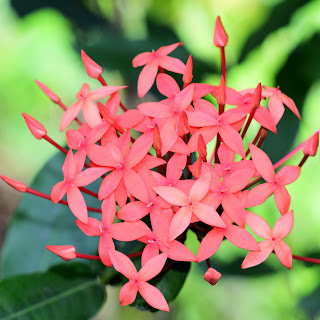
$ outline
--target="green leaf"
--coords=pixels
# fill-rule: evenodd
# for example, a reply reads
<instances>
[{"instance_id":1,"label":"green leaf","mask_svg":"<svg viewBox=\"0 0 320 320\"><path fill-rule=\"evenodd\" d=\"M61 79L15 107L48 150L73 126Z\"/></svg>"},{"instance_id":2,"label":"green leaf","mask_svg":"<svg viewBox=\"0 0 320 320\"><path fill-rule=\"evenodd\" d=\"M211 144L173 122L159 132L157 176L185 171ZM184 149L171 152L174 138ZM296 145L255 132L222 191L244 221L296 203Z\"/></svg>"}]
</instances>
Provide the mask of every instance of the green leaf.
<instances>
[{"instance_id":1,"label":"green leaf","mask_svg":"<svg viewBox=\"0 0 320 320\"><path fill-rule=\"evenodd\" d=\"M67 206L60 204L54 204L50 201L26 193L16 210L11 221L6 237L3 249L2 262L2 278L19 274L31 273L46 270L51 266L60 263L61 259L47 250L45 246L49 244L54 245L74 245L78 251L88 254L96 254L98 246L99 237L87 237L75 224L75 218ZM51 189L54 184L64 179L61 170L65 157L61 152L49 160L42 170L39 172L31 186L31 188L38 190L47 194L51 194ZM84 195L88 206L100 208L101 204L97 199L90 196ZM90 190L97 191L101 181L100 180L89 186ZM100 218L101 214L89 212L90 216Z\"/></svg>"},{"instance_id":2,"label":"green leaf","mask_svg":"<svg viewBox=\"0 0 320 320\"><path fill-rule=\"evenodd\" d=\"M43 273L36 273L25 275L21 275L4 279L0 284L0 318L3 320L12 320L16 319L23 320L43 320L47 319L54 320L68 319L69 320L86 320L96 314L98 310L104 302L106 298L105 288L98 282L96 277L91 271L89 267L80 263L66 263L56 268Z\"/></svg>"},{"instance_id":3,"label":"green leaf","mask_svg":"<svg viewBox=\"0 0 320 320\"><path fill-rule=\"evenodd\" d=\"M168 303L172 301L176 298L182 287L185 281L187 276L190 269L190 263L186 262L179 262L173 261L166 262L171 264L167 271L158 275L158 276L148 282L158 288L164 296ZM133 306L140 310L145 310L154 312L159 310L153 308L143 299L138 292L137 298L131 306Z\"/></svg>"}]
</instances>

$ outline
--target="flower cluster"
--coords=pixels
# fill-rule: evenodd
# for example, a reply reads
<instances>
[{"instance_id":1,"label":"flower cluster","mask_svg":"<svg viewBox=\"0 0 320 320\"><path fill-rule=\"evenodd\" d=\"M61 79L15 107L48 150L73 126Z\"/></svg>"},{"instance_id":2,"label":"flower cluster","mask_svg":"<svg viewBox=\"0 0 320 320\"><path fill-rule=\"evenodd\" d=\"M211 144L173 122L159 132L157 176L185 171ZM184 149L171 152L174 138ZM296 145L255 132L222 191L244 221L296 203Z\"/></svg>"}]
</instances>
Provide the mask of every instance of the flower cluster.
<instances>
[{"instance_id":1,"label":"flower cluster","mask_svg":"<svg viewBox=\"0 0 320 320\"><path fill-rule=\"evenodd\" d=\"M193 64L191 55L185 65L181 60L169 56L182 42L162 47L156 51L141 53L132 60L133 67L144 66L138 80L138 96L143 97L156 82L157 89L164 97L162 101L140 103L135 110L127 110L120 100L120 90L127 88L123 86L108 86L102 75L103 69L83 51L81 56L89 77L99 80L103 87L92 91L86 82L76 95L76 101L67 109L58 96L42 83L36 82L49 98L65 110L59 129L63 132L74 120L80 125L78 129L66 130L67 151L49 137L44 126L29 115L23 114L28 127L36 139L45 139L67 155L62 168L64 179L53 186L50 197L8 177L0 176L3 180L21 192L28 192L68 206L76 218L76 225L85 235L100 237L97 257L76 252L74 245L47 245L48 249L67 261L75 258L98 259L106 266L115 269L129 280L120 290L120 305L132 304L138 293L154 308L170 311L162 292L147 282L171 265L169 260L196 262L207 261L209 268L203 278L212 285L216 284L222 274L211 267L209 259L219 248L224 237L235 246L249 251L242 264L242 269L261 264L274 251L282 264L289 269L292 265L292 254L290 248L283 240L293 228L294 214L290 207L291 198L286 187L299 177L302 166L307 158L316 154L319 131L276 164L272 164L268 156L260 148L269 131L276 133L278 124L286 106L300 119L300 115L293 101L278 89L259 85L255 88L238 91L226 85L226 66L224 50L228 37L218 16L216 23L213 42L221 51L221 82L217 85L193 83ZM272 230L263 218L247 209L264 203L273 194L278 211L273 214L278 219ZM142 252L126 255L115 248L114 240L123 241L139 241L145 245ZM184 244L188 229L196 234L200 244L195 256ZM301 148L304 155L299 165L285 165L278 172L274 171ZM252 121L258 122L259 128L251 144L244 145L244 138ZM101 208L88 208L82 193L96 197L101 203ZM97 180L101 181L98 194L85 187ZM130 258L141 255L141 270L137 270ZM88 211L102 212L100 220L88 216ZM208 154L208 144L215 145L212 154ZM253 233L265 240L256 242ZM106 103L94 102L108 96ZM261 101L268 99L267 107L261 106ZM172 77L172 73L178 74L179 83ZM77 117L82 110L84 123ZM62 200L66 194L68 200ZM247 225L252 232L245 229Z\"/></svg>"}]
</instances>

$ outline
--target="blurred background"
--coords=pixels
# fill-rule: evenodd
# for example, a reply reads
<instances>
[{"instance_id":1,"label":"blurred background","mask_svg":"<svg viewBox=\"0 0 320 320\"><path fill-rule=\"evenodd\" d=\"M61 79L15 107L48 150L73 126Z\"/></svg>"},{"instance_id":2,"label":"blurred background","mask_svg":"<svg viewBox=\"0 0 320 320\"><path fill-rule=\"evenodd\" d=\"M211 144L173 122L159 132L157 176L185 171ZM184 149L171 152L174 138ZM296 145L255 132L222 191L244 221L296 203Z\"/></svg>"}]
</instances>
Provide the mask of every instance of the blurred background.
<instances>
[{"instance_id":1,"label":"blurred background","mask_svg":"<svg viewBox=\"0 0 320 320\"><path fill-rule=\"evenodd\" d=\"M26 127L21 112L26 112L44 124L50 137L61 143L65 141L58 129L62 111L45 96L34 82L35 79L43 82L59 95L64 103L68 106L75 101L75 96L84 81L94 88L98 88L100 84L87 77L80 56L81 48L104 68L104 77L110 85L128 85L123 101L128 107L133 108L142 101L136 95L136 83L140 70L132 68L131 61L138 53L154 49L180 41L185 44L171 54L185 61L191 53L194 60L194 81L218 85L220 76L219 50L212 45L213 30L216 16L220 15L229 37L226 53L228 78L228 85L238 90L254 87L260 82L267 86L279 86L282 91L294 100L302 115L300 123L288 109L278 127L278 134L268 136L263 148L275 162L295 146L313 134L320 126L320 111L319 107L320 91L320 1L294 0L166 0L92 0L88 1L38 0L1 0L0 5L0 95L1 106L0 147L0 173L28 184L49 158L57 151L44 141L36 141ZM108 288L108 302L95 319L128 319L135 316L144 319L320 319L320 266L308 265L295 260L291 271L285 269L273 255L263 265L250 270L241 270L240 266L246 252L224 242L216 255L212 265L224 275L214 288L201 279L206 269L204 265L193 265L189 276L178 298L170 305L171 313L143 313L131 307L119 307L117 287ZM320 183L320 161L318 157L307 161L298 180L288 188L292 198L292 208L295 213L295 226L287 241L295 254L320 258ZM4 239L8 223L21 195L0 182L0 243ZM253 211L262 215L272 226L276 220L274 200L270 198L263 207ZM154 87L143 101L149 101L159 99ZM299 155L289 163L297 164L303 156ZM190 247L195 246L195 242L190 239Z\"/></svg>"}]
</instances>

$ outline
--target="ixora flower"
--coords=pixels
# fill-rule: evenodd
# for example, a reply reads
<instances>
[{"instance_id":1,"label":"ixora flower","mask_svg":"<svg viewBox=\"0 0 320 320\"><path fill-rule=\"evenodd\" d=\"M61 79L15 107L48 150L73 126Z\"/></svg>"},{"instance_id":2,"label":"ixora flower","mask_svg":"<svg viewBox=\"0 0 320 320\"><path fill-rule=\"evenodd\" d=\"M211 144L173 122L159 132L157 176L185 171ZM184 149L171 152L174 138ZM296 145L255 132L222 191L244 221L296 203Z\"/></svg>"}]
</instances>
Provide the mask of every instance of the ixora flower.
<instances>
[{"instance_id":1,"label":"ixora flower","mask_svg":"<svg viewBox=\"0 0 320 320\"><path fill-rule=\"evenodd\" d=\"M260 264L274 251L282 264L290 270L293 258L320 264L319 260L292 255L290 248L283 240L292 230L294 217L290 194L285 187L297 179L307 158L316 155L319 141L319 131L292 151L277 163L273 164L261 146L269 131L275 132L286 106L300 119L299 113L292 99L276 88L261 86L240 91L226 86L226 64L224 51L228 41L228 37L218 16L216 23L213 42L221 51L221 82L217 85L193 83L193 63L191 55L185 63L168 55L183 43L164 46L155 51L142 53L133 59L133 67L144 66L138 80L138 96L143 97L151 89L156 79L156 87L165 98L157 102L138 103L137 110L127 110L121 102L119 93L126 86L109 86L102 77L103 69L82 50L81 56L88 76L99 81L103 87L92 91L86 82L77 94L77 101L67 108L53 91L37 80L38 85L51 100L65 111L60 126L62 132L74 121L79 124L79 128L66 130L68 150L59 145L47 135L45 127L30 115L23 114L30 132L38 139L45 139L67 156L62 167L63 180L52 186L51 195L45 194L9 177L1 176L4 181L18 191L25 192L68 206L71 212L77 217L75 224L85 235L99 237L98 256L77 252L73 245L48 245L47 249L65 260L72 260L77 258L101 260L105 267L114 269L129 280L120 290L120 305L128 305L134 302L138 293L151 307L169 312L166 293L150 283L167 272L175 261L181 261L199 263L206 260L208 269L203 278L212 285L216 285L222 274L213 268L210 260L224 240L248 252L242 264L242 268L247 268ZM278 212L274 212L275 225L272 230L262 217L246 209L263 204L273 193ZM199 242L199 249L195 256L185 245L187 231L195 233ZM254 121L258 123L257 134L251 143L245 143L244 138L250 125ZM304 151L299 165L288 165L276 170L300 150ZM83 193L94 197L98 206L87 207ZM139 250L128 253L126 244L134 241L140 245ZM212 154L208 154L207 146L212 140L215 145ZM99 186L98 193L93 192L90 186L95 180ZM90 212L102 213L100 218L90 217ZM268 99L267 107L260 105L261 99ZM176 81L166 71L177 73ZM77 117L82 109L84 122ZM257 242L254 235L264 238L261 242ZM109 96L105 103L95 102ZM210 101L217 101L218 108ZM66 193L68 200L62 200Z\"/></svg>"}]
</instances>

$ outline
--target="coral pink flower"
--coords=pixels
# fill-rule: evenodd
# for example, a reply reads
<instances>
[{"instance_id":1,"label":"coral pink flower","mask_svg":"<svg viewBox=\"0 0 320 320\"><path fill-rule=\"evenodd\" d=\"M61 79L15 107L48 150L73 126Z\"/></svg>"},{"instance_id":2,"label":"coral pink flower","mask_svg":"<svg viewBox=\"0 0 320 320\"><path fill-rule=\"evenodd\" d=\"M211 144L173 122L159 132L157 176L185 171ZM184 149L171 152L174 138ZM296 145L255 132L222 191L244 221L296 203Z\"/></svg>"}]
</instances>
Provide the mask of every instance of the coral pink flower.
<instances>
[{"instance_id":1,"label":"coral pink flower","mask_svg":"<svg viewBox=\"0 0 320 320\"><path fill-rule=\"evenodd\" d=\"M46 248L50 251L57 255L61 258L66 261L72 260L76 258L76 250L74 246L70 245L47 245Z\"/></svg>"},{"instance_id":2,"label":"coral pink flower","mask_svg":"<svg viewBox=\"0 0 320 320\"><path fill-rule=\"evenodd\" d=\"M219 280L221 277L221 273L216 270L215 269L210 267L207 271L204 276L204 280L211 284L211 285L215 285Z\"/></svg>"},{"instance_id":3,"label":"coral pink flower","mask_svg":"<svg viewBox=\"0 0 320 320\"><path fill-rule=\"evenodd\" d=\"M259 243L261 250L260 252L254 252L250 251L245 258L242 264L242 268L248 268L259 264L266 260L272 251L274 251L282 264L286 267L290 269L292 266L292 255L291 251L289 247L282 239L286 237L291 231L293 226L294 215L292 210L284 214L280 218L276 223L273 230L269 227L268 223L260 216L251 212L247 211L247 222L250 228L259 236L265 239L265 240Z\"/></svg>"},{"instance_id":4,"label":"coral pink flower","mask_svg":"<svg viewBox=\"0 0 320 320\"><path fill-rule=\"evenodd\" d=\"M98 249L101 260L106 266L111 267L111 261L108 252L111 250L116 250L112 239L123 241L132 241L144 236L149 233L149 229L146 224L141 221L129 222L113 223L116 213L116 207L114 195L112 194L103 201L101 209L102 209L102 214L101 223L99 220L89 217L87 225L83 223L79 220L75 220L77 225L87 236L100 236L99 246Z\"/></svg>"},{"instance_id":5,"label":"coral pink flower","mask_svg":"<svg viewBox=\"0 0 320 320\"><path fill-rule=\"evenodd\" d=\"M153 188L160 196L173 205L182 207L175 213L170 226L169 237L169 241L176 239L179 235L185 231L191 222L193 215L196 220L201 221L209 225L223 228L227 227L216 211L211 207L201 202L204 197L208 194L210 186L211 177L211 173L208 172L195 181L188 195L182 191L173 187L159 186Z\"/></svg>"},{"instance_id":6,"label":"coral pink flower","mask_svg":"<svg viewBox=\"0 0 320 320\"><path fill-rule=\"evenodd\" d=\"M185 70L185 65L179 59L168 56L168 54L175 50L179 45L183 44L179 42L168 46L164 46L160 48L156 51L149 52L145 52L138 55L133 59L132 63L133 67L137 67L145 65L140 74L138 80L138 96L141 98L149 91L153 84L155 79L158 72L159 67L163 68L163 69L182 74L184 74Z\"/></svg>"},{"instance_id":7,"label":"coral pink flower","mask_svg":"<svg viewBox=\"0 0 320 320\"><path fill-rule=\"evenodd\" d=\"M76 95L77 101L70 106L64 114L60 126L60 131L62 131L71 124L72 121L76 118L82 108L84 118L87 124L91 127L93 127L101 123L101 117L97 107L94 102L95 101L105 97L114 93L126 87L127 86L104 86L91 92L90 91L90 85L84 83L80 90Z\"/></svg>"},{"instance_id":8,"label":"coral pink flower","mask_svg":"<svg viewBox=\"0 0 320 320\"><path fill-rule=\"evenodd\" d=\"M267 183L261 184L250 190L246 207L252 207L258 205L262 203L273 193L274 193L275 202L281 214L283 214L289 210L291 198L285 186L294 182L299 176L301 169L299 166L288 165L280 169L276 175L270 159L261 149L252 144L249 144L250 150L255 167L262 177Z\"/></svg>"},{"instance_id":9,"label":"coral pink flower","mask_svg":"<svg viewBox=\"0 0 320 320\"><path fill-rule=\"evenodd\" d=\"M216 227L209 231L206 235L202 240L199 247L197 254L197 263L207 259L213 255L218 249L224 237L226 237L231 243L240 248L248 250L256 251L260 251L260 247L252 235L246 230L237 226L233 225L233 221L223 212L221 216L222 220L226 223L226 228L220 228Z\"/></svg>"},{"instance_id":10,"label":"coral pink flower","mask_svg":"<svg viewBox=\"0 0 320 320\"><path fill-rule=\"evenodd\" d=\"M102 74L103 70L101 66L99 65L86 54L84 50L81 50L81 57L87 73L89 77L93 78L98 79L101 74Z\"/></svg>"},{"instance_id":11,"label":"coral pink flower","mask_svg":"<svg viewBox=\"0 0 320 320\"><path fill-rule=\"evenodd\" d=\"M39 122L29 115L24 113L22 113L23 116L30 131L35 138L39 140L43 138L47 133L47 132L44 126Z\"/></svg>"},{"instance_id":12,"label":"coral pink flower","mask_svg":"<svg viewBox=\"0 0 320 320\"><path fill-rule=\"evenodd\" d=\"M69 207L72 212L80 221L84 223L88 223L88 216L87 207L83 196L78 187L86 186L96 180L108 171L104 168L96 167L87 169L81 172L82 168L81 166L79 167L77 162L71 150L69 150L66 158L62 168L64 180L60 182L53 186L51 193L51 198L53 203L58 203L63 197L67 192L67 199Z\"/></svg>"},{"instance_id":13,"label":"coral pink flower","mask_svg":"<svg viewBox=\"0 0 320 320\"><path fill-rule=\"evenodd\" d=\"M220 16L219 15L216 19L215 27L214 29L214 33L213 42L216 47L225 47L227 44L228 40L228 36L221 22Z\"/></svg>"},{"instance_id":14,"label":"coral pink flower","mask_svg":"<svg viewBox=\"0 0 320 320\"><path fill-rule=\"evenodd\" d=\"M162 293L155 287L146 282L150 280L160 273L166 261L167 257L165 253L159 255L149 260L138 272L130 259L122 253L117 251L110 251L109 254L113 265L115 269L129 279L129 282L124 285L121 289L119 295L120 305L128 305L134 302L138 291L148 304L154 308L165 311L169 311L168 305Z\"/></svg>"}]
</instances>

